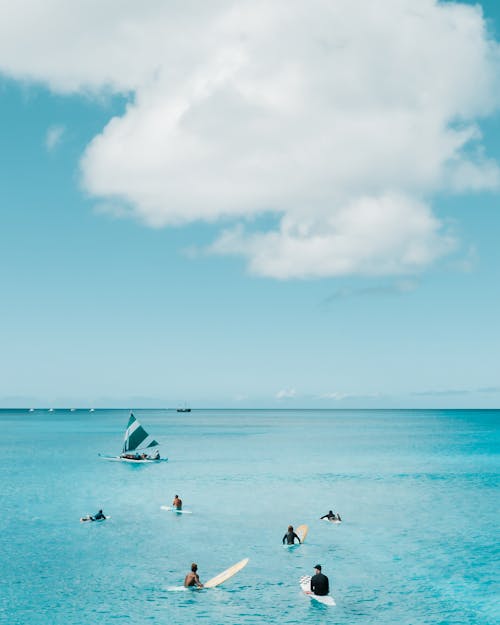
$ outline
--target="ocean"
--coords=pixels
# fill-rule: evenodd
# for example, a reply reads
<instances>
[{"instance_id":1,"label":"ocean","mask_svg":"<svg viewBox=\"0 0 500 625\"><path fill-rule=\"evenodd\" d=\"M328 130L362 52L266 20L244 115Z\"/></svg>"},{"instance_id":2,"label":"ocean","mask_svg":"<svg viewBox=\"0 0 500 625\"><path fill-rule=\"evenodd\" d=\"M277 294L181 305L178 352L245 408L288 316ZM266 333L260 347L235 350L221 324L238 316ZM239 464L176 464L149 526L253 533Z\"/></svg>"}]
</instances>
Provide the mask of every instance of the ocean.
<instances>
[{"instance_id":1,"label":"ocean","mask_svg":"<svg viewBox=\"0 0 500 625\"><path fill-rule=\"evenodd\" d=\"M294 410L197 410L190 412L137 409L133 413L156 439L170 462L140 466L103 460L98 453L119 454L129 411L122 410L0 411L2 439L0 536L1 546L0 623L12 625L169 624L381 624L386 625L455 624L496 624L500 622L499 547L500 410L488 410ZM192 562L197 562L202 582L247 556L249 565L219 588L201 591L179 590ZM299 578L312 573L318 562L329 579L336 607L323 606L300 593ZM307 540L298 548L287 550L280 543L288 525L309 525ZM159 508L178 494L191 514L177 515ZM80 516L102 509L112 518L102 523L79 523ZM337 526L318 519L330 509L341 514L344 523Z\"/></svg>"}]
</instances>

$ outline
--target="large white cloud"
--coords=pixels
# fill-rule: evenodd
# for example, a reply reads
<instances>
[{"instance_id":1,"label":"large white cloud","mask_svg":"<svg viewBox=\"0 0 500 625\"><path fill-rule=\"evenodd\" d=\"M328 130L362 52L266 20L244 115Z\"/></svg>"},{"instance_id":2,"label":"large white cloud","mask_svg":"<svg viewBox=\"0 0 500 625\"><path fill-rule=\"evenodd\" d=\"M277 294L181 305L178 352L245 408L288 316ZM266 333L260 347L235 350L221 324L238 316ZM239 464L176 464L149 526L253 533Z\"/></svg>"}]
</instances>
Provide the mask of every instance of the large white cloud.
<instances>
[{"instance_id":1,"label":"large white cloud","mask_svg":"<svg viewBox=\"0 0 500 625\"><path fill-rule=\"evenodd\" d=\"M497 165L484 155L477 121L498 107L500 54L497 44L488 37L480 8L431 0L336 0L253 2L186 2L84 1L77 3L49 2L0 3L0 69L14 77L40 81L61 92L99 91L132 92L131 102L123 116L112 119L88 147L81 162L83 185L88 192L119 206L151 226L224 219L239 222L236 228L225 230L211 248L214 252L246 255L252 272L282 278L354 274L391 274L419 271L453 248L453 240L430 209L433 194L497 187L500 177ZM275 230L253 232L248 217L272 212L281 223Z\"/></svg>"}]
</instances>

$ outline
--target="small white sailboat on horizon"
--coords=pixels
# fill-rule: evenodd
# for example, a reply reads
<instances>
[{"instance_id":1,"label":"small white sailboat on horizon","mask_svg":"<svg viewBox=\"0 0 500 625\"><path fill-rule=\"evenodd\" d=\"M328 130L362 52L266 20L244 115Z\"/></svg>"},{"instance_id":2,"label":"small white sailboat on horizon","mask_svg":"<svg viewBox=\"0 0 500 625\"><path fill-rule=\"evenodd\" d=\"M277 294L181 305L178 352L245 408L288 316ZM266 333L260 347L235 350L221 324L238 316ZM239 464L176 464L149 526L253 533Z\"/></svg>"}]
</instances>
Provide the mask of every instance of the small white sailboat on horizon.
<instances>
[{"instance_id":1,"label":"small white sailboat on horizon","mask_svg":"<svg viewBox=\"0 0 500 625\"><path fill-rule=\"evenodd\" d=\"M131 411L125 434L122 452L119 456L107 456L99 454L101 458L108 460L127 462L136 464L145 463L156 463L169 460L166 458L160 458L159 443L149 435Z\"/></svg>"}]
</instances>

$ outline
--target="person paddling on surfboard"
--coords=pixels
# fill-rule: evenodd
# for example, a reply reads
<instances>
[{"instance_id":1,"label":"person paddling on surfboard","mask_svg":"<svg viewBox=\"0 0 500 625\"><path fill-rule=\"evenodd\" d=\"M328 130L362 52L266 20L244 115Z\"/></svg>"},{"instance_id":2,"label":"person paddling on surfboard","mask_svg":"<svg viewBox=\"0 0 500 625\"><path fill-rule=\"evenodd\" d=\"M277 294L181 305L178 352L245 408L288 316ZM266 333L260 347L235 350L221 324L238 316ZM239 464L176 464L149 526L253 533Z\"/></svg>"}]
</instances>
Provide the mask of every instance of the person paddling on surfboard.
<instances>
[{"instance_id":1,"label":"person paddling on surfboard","mask_svg":"<svg viewBox=\"0 0 500 625\"><path fill-rule=\"evenodd\" d=\"M106 518L104 514L103 513L102 509L101 509L93 516L93 520L101 520Z\"/></svg>"},{"instance_id":2,"label":"person paddling on surfboard","mask_svg":"<svg viewBox=\"0 0 500 625\"><path fill-rule=\"evenodd\" d=\"M336 520L336 516L331 509L329 512L321 517L320 516L320 520L325 519L325 518L329 520Z\"/></svg>"},{"instance_id":3,"label":"person paddling on surfboard","mask_svg":"<svg viewBox=\"0 0 500 625\"><path fill-rule=\"evenodd\" d=\"M295 541L295 537L300 545L301 541L298 535L294 532L293 527L294 526L290 525L289 524L287 532L284 536L281 543L285 544L285 540L287 545L293 545Z\"/></svg>"},{"instance_id":4,"label":"person paddling on surfboard","mask_svg":"<svg viewBox=\"0 0 500 625\"><path fill-rule=\"evenodd\" d=\"M321 572L322 568L320 564L314 566L315 571L315 575L311 579L311 592L316 595L321 596L325 596L329 594L329 582L328 577Z\"/></svg>"},{"instance_id":5,"label":"person paddling on surfboard","mask_svg":"<svg viewBox=\"0 0 500 625\"><path fill-rule=\"evenodd\" d=\"M184 582L184 587L193 587L195 586L201 588L204 586L200 581L197 572L198 567L196 563L192 563L191 568L191 572L186 575Z\"/></svg>"},{"instance_id":6,"label":"person paddling on surfboard","mask_svg":"<svg viewBox=\"0 0 500 625\"><path fill-rule=\"evenodd\" d=\"M179 497L178 495L175 495L173 500L172 505L176 510L181 510L182 508L182 501Z\"/></svg>"},{"instance_id":7,"label":"person paddling on surfboard","mask_svg":"<svg viewBox=\"0 0 500 625\"><path fill-rule=\"evenodd\" d=\"M330 521L334 521L336 520L341 521L340 515L338 514L336 515L331 509L327 514L320 517L320 520L324 519L328 519Z\"/></svg>"}]
</instances>

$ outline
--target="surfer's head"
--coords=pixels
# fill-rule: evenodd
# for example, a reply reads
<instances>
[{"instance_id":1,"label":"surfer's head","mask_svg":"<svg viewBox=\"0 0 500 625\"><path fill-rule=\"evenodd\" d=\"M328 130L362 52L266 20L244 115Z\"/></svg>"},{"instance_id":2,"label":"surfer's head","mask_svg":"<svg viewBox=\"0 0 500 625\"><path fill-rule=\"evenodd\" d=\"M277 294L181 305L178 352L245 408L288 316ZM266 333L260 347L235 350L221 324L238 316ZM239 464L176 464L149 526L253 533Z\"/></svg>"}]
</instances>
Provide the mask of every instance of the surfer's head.
<instances>
[{"instance_id":1,"label":"surfer's head","mask_svg":"<svg viewBox=\"0 0 500 625\"><path fill-rule=\"evenodd\" d=\"M291 525L288 526L288 530L289 532L293 531L293 526Z\"/></svg>"},{"instance_id":2,"label":"surfer's head","mask_svg":"<svg viewBox=\"0 0 500 625\"><path fill-rule=\"evenodd\" d=\"M178 497L177 493L176 495L175 493L174 498L177 499Z\"/></svg>"},{"instance_id":3,"label":"surfer's head","mask_svg":"<svg viewBox=\"0 0 500 625\"><path fill-rule=\"evenodd\" d=\"M319 571L320 573L322 569L322 568L320 564L318 564L314 566L314 569Z\"/></svg>"},{"instance_id":4,"label":"surfer's head","mask_svg":"<svg viewBox=\"0 0 500 625\"><path fill-rule=\"evenodd\" d=\"M197 564L196 563L192 563L191 567L191 571L194 572L196 572L198 568Z\"/></svg>"}]
</instances>

